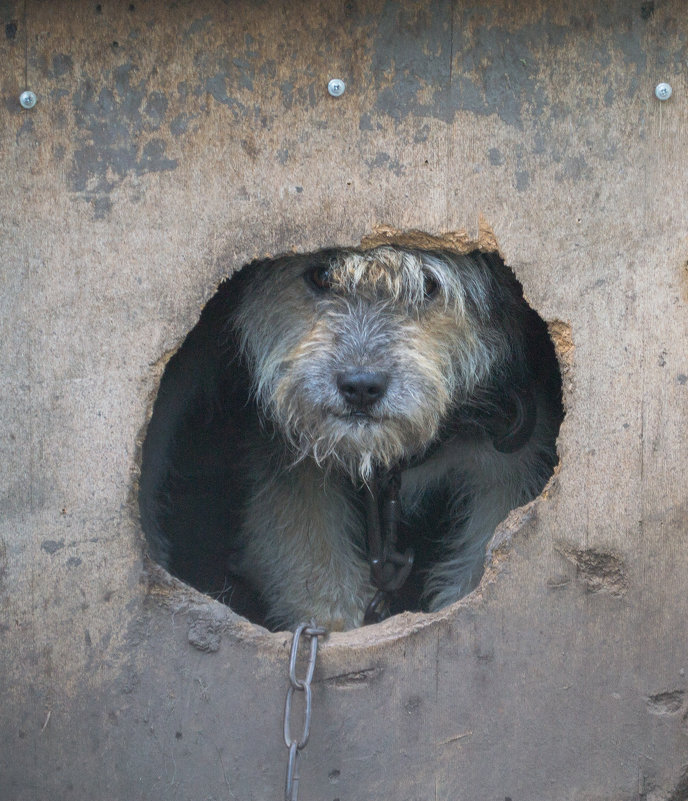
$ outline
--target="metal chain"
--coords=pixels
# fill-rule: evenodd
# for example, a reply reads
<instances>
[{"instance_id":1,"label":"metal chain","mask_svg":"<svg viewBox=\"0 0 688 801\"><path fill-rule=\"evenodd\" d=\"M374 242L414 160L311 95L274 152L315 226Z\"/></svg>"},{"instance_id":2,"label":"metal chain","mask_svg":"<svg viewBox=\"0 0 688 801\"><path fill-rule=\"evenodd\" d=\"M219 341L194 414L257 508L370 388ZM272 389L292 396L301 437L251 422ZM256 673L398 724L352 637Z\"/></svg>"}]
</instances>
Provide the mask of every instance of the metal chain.
<instances>
[{"instance_id":1,"label":"metal chain","mask_svg":"<svg viewBox=\"0 0 688 801\"><path fill-rule=\"evenodd\" d=\"M314 619L308 623L302 623L294 631L291 648L289 666L289 675L290 685L288 689L285 703L284 722L284 741L289 751L285 787L285 801L297 801L299 780L298 769L299 752L306 746L310 735L310 730L312 706L312 695L311 686L316 664L319 638L326 635L326 629L317 626ZM302 733L300 737L293 737L291 730L291 715L293 698L295 691L304 692L305 706L303 717ZM300 639L303 634L310 639L310 652L305 676L302 680L296 677L296 662L298 654Z\"/></svg>"},{"instance_id":2,"label":"metal chain","mask_svg":"<svg viewBox=\"0 0 688 801\"><path fill-rule=\"evenodd\" d=\"M397 544L401 515L399 494L401 481L399 470L397 468L381 478L376 472L367 485L366 500L366 521L371 579L377 589L364 614L364 625L379 622L389 616L389 600L404 584L410 575L414 562L414 552L410 547L403 553L397 552Z\"/></svg>"}]
</instances>

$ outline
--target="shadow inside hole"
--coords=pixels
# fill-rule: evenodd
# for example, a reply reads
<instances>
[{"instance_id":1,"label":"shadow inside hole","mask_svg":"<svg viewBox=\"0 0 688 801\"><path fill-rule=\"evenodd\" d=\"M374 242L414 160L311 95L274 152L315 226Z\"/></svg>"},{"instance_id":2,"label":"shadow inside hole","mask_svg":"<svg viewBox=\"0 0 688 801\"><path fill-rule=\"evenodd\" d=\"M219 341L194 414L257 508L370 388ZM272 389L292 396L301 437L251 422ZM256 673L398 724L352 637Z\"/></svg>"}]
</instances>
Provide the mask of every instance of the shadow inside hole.
<instances>
[{"instance_id":1,"label":"shadow inside hole","mask_svg":"<svg viewBox=\"0 0 688 801\"><path fill-rule=\"evenodd\" d=\"M298 548L281 552L280 528L294 496L284 497L283 508L274 508L281 495L272 489L275 475L287 484L308 464L319 476L305 491L324 492L322 481L344 485L353 518L364 521L364 490L360 477L348 478L350 451L338 446L315 466L313 436L298 440L311 421L297 405L311 404L311 417L334 417L334 425L371 431L369 418L383 402L407 410L417 364L436 363L445 341L451 341L453 379L445 381L453 396L432 436L407 432L401 458L403 515L398 549L412 548L416 558L410 578L389 600L390 613L438 608L475 588L482 574L485 549L494 528L509 510L539 495L557 462L555 442L563 415L560 370L545 322L523 301L521 285L496 253L457 254L386 247L368 251L325 251L252 263L223 282L165 370L143 446L139 500L142 523L151 556L174 575L256 623L277 629L298 623L276 607L275 591L266 575L293 582L293 595L308 598L301 568L309 565L315 532L309 531L296 540ZM296 367L303 372L291 382L290 410L263 412L277 396L255 396L259 376L271 387ZM400 315L424 342L410 345L399 334ZM456 325L446 329L447 298L452 302L461 294ZM376 379L375 392L360 390L361 362ZM365 533L345 531L339 537L356 539L352 554L366 550ZM380 420L381 443L370 447L382 460L388 450ZM285 428L301 414L302 425L285 436ZM264 522L257 539L266 538L264 546L256 547L256 519ZM419 285L409 264L422 265ZM342 328L334 333L327 327L336 316ZM343 628L361 623L356 617L344 620ZM463 571L461 581L452 582L452 570ZM248 516L252 519L252 540L246 537ZM374 276L376 260L388 265ZM339 303L338 315L328 316L333 303ZM337 403L349 410L342 421ZM293 479L293 494L305 486ZM357 434L354 450L367 440ZM424 401L435 404L434 388Z\"/></svg>"}]
</instances>

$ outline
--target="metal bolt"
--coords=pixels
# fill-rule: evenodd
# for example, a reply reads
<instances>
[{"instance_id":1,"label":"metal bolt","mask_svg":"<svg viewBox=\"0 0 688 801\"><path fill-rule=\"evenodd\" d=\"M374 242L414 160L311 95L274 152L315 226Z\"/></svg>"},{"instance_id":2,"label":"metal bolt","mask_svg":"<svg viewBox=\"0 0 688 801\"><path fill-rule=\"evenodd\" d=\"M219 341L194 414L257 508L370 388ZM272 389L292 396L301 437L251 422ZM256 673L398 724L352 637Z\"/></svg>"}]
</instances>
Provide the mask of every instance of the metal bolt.
<instances>
[{"instance_id":1,"label":"metal bolt","mask_svg":"<svg viewBox=\"0 0 688 801\"><path fill-rule=\"evenodd\" d=\"M328 87L328 91L331 96L335 97L339 97L345 92L346 86L343 80L336 78L329 80Z\"/></svg>"},{"instance_id":2,"label":"metal bolt","mask_svg":"<svg viewBox=\"0 0 688 801\"><path fill-rule=\"evenodd\" d=\"M26 109L30 109L34 107L37 101L36 95L31 91L27 90L22 92L19 98L20 105Z\"/></svg>"},{"instance_id":3,"label":"metal bolt","mask_svg":"<svg viewBox=\"0 0 688 801\"><path fill-rule=\"evenodd\" d=\"M655 89L655 94L657 98L661 101L667 100L671 97L672 93L672 89L671 85L665 82L662 82L657 85Z\"/></svg>"}]
</instances>

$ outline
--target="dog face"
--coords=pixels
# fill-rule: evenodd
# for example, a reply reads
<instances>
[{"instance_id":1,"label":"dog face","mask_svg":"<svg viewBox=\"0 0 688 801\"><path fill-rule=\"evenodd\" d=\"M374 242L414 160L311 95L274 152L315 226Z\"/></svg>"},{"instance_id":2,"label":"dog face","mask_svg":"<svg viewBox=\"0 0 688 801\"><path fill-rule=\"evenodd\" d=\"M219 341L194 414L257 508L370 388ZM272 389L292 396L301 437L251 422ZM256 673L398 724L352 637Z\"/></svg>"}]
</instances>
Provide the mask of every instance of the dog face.
<instances>
[{"instance_id":1,"label":"dog face","mask_svg":"<svg viewBox=\"0 0 688 801\"><path fill-rule=\"evenodd\" d=\"M508 344L504 331L490 326L492 315L488 269L475 258L383 247L367 251L340 251L285 258L257 265L255 274L245 284L233 320L252 376L259 409L290 445L296 460L309 456L322 466L337 465L365 481L376 466L385 468L422 453L431 444L448 412L471 393L505 355Z\"/></svg>"}]
</instances>

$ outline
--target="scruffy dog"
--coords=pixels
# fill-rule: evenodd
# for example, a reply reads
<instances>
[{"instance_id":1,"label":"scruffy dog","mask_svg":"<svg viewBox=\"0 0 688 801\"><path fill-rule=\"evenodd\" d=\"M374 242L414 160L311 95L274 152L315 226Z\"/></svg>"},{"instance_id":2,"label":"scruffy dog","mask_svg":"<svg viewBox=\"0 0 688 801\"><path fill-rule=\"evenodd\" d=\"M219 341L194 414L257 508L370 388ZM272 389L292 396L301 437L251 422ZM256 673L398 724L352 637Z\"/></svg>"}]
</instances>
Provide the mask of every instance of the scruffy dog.
<instances>
[{"instance_id":1,"label":"scruffy dog","mask_svg":"<svg viewBox=\"0 0 688 801\"><path fill-rule=\"evenodd\" d=\"M486 546L496 526L510 510L539 494L556 464L555 440L562 417L561 382L554 351L542 320L525 304L519 283L497 255L476 251L463 255L386 246L368 250L332 250L253 263L224 283L166 370L144 447L140 495L142 519L153 557L203 590L221 592L231 605L274 628L291 627L308 618L335 630L358 626L375 591L367 558L363 490L376 474L399 470L404 543L416 550L416 561L406 594L400 592L396 608L437 610L473 589L481 576Z\"/></svg>"}]
</instances>

